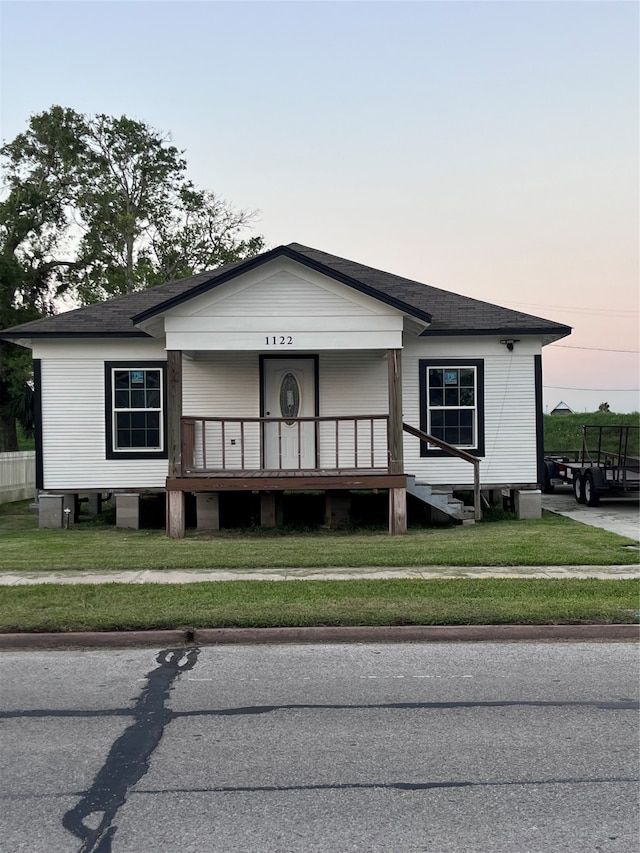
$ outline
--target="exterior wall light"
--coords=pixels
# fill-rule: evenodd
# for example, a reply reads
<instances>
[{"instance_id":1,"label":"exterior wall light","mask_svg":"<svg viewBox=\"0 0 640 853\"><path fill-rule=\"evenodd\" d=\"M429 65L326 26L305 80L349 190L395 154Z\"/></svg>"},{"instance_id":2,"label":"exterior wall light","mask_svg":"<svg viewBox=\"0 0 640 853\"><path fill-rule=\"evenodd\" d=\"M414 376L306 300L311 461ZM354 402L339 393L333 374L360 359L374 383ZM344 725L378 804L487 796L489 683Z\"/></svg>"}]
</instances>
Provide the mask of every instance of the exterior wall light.
<instances>
[{"instance_id":1,"label":"exterior wall light","mask_svg":"<svg viewBox=\"0 0 640 853\"><path fill-rule=\"evenodd\" d=\"M499 344L505 345L508 351L513 352L515 344L520 342L519 339L502 339Z\"/></svg>"}]
</instances>

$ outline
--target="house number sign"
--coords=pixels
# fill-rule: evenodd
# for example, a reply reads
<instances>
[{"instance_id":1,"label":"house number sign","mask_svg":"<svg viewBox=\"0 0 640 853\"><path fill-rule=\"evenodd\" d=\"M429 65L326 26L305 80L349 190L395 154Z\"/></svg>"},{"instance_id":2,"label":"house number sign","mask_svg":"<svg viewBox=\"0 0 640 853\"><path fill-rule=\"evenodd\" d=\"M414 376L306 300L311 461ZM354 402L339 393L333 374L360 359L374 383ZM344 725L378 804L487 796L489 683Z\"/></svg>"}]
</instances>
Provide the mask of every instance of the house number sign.
<instances>
[{"instance_id":1,"label":"house number sign","mask_svg":"<svg viewBox=\"0 0 640 853\"><path fill-rule=\"evenodd\" d=\"M290 335L274 335L270 336L265 336L265 342L267 346L284 346L293 344L293 337Z\"/></svg>"}]
</instances>

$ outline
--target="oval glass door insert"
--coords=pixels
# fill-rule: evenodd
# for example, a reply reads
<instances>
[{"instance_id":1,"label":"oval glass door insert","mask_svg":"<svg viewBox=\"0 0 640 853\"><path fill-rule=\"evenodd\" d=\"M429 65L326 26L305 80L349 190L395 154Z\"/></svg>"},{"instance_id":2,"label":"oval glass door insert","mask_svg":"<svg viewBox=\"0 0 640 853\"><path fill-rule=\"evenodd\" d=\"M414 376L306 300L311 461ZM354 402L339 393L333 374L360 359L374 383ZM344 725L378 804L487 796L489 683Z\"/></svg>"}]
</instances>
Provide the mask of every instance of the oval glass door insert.
<instances>
[{"instance_id":1,"label":"oval glass door insert","mask_svg":"<svg viewBox=\"0 0 640 853\"><path fill-rule=\"evenodd\" d=\"M296 377L293 373L289 372L284 375L281 383L279 396L280 404L281 416L288 419L297 417L300 409L300 387ZM293 421L287 419L287 425L292 425Z\"/></svg>"}]
</instances>

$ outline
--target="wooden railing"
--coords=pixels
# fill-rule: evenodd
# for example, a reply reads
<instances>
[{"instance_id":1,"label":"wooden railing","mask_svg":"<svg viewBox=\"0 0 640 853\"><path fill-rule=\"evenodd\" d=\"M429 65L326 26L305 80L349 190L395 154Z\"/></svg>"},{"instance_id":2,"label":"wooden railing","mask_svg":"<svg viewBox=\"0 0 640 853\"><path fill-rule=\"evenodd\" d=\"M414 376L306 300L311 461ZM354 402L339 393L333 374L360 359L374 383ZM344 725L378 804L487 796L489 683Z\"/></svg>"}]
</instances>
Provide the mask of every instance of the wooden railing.
<instances>
[{"instance_id":1,"label":"wooden railing","mask_svg":"<svg viewBox=\"0 0 640 853\"><path fill-rule=\"evenodd\" d=\"M297 470L330 469L377 469L388 470L387 445L387 415L361 415L346 417L318 417L286 418L261 417L247 418L182 417L182 476L216 471Z\"/></svg>"},{"instance_id":2,"label":"wooden railing","mask_svg":"<svg viewBox=\"0 0 640 853\"><path fill-rule=\"evenodd\" d=\"M403 430L408 433L418 438L422 441L436 446L450 455L460 458L472 464L474 469L474 517L476 521L480 521L482 517L480 489L480 460L471 454L405 423L403 423Z\"/></svg>"}]
</instances>

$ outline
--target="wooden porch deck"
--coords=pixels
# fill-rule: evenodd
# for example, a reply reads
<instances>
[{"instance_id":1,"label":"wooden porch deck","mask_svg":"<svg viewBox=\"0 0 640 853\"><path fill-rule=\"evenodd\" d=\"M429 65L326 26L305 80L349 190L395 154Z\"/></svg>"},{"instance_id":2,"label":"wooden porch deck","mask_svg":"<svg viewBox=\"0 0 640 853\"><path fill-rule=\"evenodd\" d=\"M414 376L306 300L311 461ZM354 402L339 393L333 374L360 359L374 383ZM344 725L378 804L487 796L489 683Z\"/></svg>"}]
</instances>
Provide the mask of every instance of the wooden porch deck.
<instances>
[{"instance_id":1,"label":"wooden porch deck","mask_svg":"<svg viewBox=\"0 0 640 853\"><path fill-rule=\"evenodd\" d=\"M360 490L406 488L406 474L391 474L378 468L368 469L346 469L242 470L215 470L200 472L177 478L167 478L167 491L200 492L237 491L296 491L319 490Z\"/></svg>"}]
</instances>

